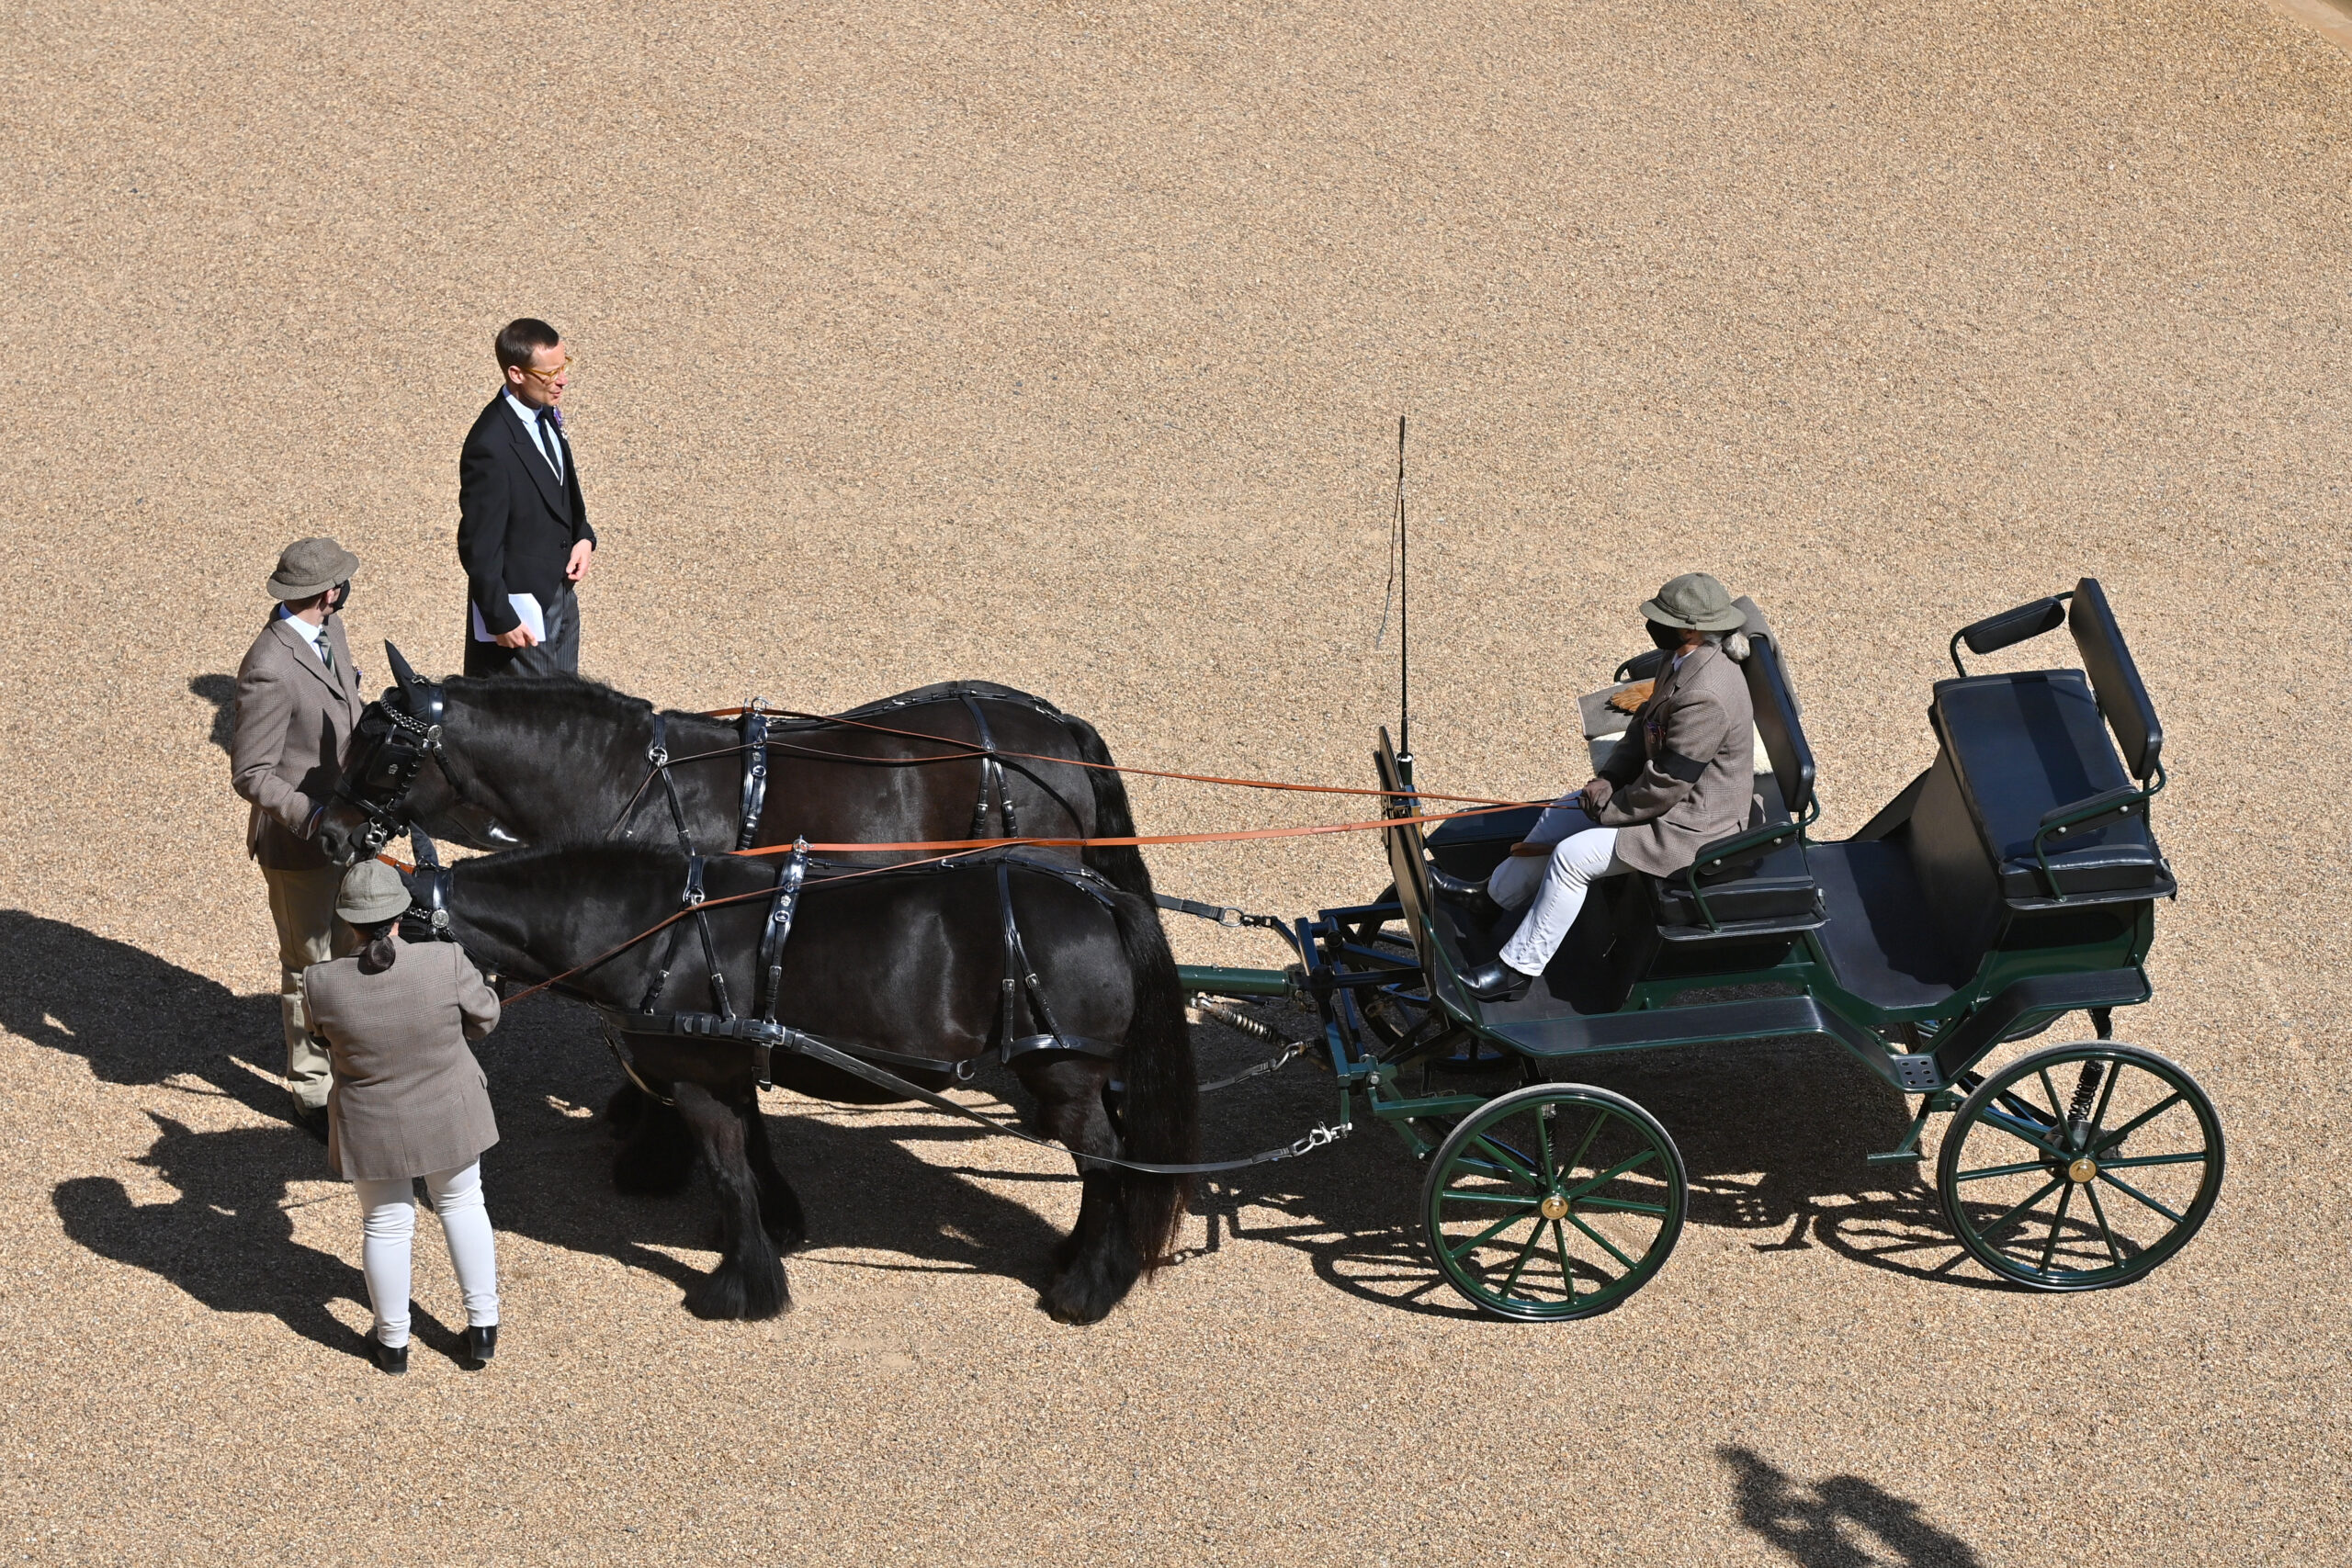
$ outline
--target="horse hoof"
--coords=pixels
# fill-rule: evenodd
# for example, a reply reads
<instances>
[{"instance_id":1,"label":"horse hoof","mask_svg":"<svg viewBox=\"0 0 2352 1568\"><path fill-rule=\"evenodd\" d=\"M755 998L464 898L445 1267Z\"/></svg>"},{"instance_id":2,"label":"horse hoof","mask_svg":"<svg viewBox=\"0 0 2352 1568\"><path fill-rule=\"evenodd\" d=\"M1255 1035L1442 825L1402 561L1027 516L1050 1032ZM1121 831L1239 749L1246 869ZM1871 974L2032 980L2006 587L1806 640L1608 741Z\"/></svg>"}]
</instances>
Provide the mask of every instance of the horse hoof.
<instances>
[{"instance_id":1,"label":"horse hoof","mask_svg":"<svg viewBox=\"0 0 2352 1568\"><path fill-rule=\"evenodd\" d=\"M770 1270L762 1270L756 1278L734 1265L723 1265L707 1276L689 1292L684 1303L689 1312L697 1317L711 1321L763 1320L782 1315L794 1308L780 1261Z\"/></svg>"}]
</instances>

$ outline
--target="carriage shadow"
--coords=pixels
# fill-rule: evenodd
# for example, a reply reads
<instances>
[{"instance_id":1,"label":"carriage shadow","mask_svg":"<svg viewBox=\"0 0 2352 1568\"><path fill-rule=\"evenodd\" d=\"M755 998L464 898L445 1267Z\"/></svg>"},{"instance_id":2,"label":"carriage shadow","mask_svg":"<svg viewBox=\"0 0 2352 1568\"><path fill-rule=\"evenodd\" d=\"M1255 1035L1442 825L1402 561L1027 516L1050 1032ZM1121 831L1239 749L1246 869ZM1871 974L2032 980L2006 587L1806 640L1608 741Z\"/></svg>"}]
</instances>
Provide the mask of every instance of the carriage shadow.
<instances>
[{"instance_id":1,"label":"carriage shadow","mask_svg":"<svg viewBox=\"0 0 2352 1568\"><path fill-rule=\"evenodd\" d=\"M1826 1247L1867 1267L1970 1289L2013 1289L1975 1270L1944 1224L1926 1165L1869 1166L1866 1155L1895 1147L1908 1129L1911 1109L1905 1100L1832 1043L1801 1039L1696 1046L1584 1058L1557 1076L1624 1094L1657 1115L1682 1151L1690 1181L1686 1229L1740 1232L1758 1255ZM1201 1251L1216 1251L1228 1236L1272 1242L1303 1252L1326 1281L1352 1294L1416 1314L1471 1320L1482 1316L1438 1279L1426 1253L1417 1208L1425 1169L1387 1128L1361 1114L1352 1136L1316 1156L1204 1180L1194 1202L1208 1232ZM1329 1113L1331 1080L1302 1063L1278 1081L1238 1088L1209 1101L1204 1116L1213 1154L1254 1148L1295 1136L1303 1120ZM1200 1027L1204 1077L1229 1071L1263 1051L1235 1034ZM1518 1086L1515 1066L1482 1073L1439 1075L1431 1087L1496 1094ZM1306 1038L1303 1018L1285 1032Z\"/></svg>"}]
</instances>

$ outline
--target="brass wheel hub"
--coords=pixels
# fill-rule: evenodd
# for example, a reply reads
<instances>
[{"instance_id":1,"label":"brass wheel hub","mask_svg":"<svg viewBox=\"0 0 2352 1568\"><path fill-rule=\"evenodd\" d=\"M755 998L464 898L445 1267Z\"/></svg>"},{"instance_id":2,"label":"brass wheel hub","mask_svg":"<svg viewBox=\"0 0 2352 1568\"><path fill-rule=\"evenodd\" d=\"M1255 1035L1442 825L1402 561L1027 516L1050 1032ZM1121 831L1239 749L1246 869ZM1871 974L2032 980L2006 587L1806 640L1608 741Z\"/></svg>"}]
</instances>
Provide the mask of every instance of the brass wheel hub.
<instances>
[{"instance_id":1,"label":"brass wheel hub","mask_svg":"<svg viewBox=\"0 0 2352 1568\"><path fill-rule=\"evenodd\" d=\"M2086 1156L2073 1159L2064 1169L2069 1179L2078 1184L2091 1182L2098 1173L2098 1161Z\"/></svg>"},{"instance_id":2,"label":"brass wheel hub","mask_svg":"<svg viewBox=\"0 0 2352 1568\"><path fill-rule=\"evenodd\" d=\"M1570 1201L1564 1196L1555 1192L1545 1197L1539 1205L1539 1211L1545 1220L1555 1221L1565 1218L1570 1212Z\"/></svg>"}]
</instances>

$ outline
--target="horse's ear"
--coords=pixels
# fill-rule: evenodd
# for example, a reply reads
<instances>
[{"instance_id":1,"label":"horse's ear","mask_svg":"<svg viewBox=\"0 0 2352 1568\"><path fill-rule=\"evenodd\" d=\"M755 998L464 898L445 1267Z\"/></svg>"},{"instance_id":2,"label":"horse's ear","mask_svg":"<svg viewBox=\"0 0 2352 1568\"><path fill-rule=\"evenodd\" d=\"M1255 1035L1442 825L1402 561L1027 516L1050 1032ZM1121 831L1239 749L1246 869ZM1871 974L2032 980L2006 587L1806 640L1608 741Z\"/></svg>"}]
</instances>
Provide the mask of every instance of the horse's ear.
<instances>
[{"instance_id":1,"label":"horse's ear","mask_svg":"<svg viewBox=\"0 0 2352 1568\"><path fill-rule=\"evenodd\" d=\"M417 683L417 678L413 669L395 645L387 639L384 644L389 664L397 683L404 694L411 692Z\"/></svg>"}]
</instances>

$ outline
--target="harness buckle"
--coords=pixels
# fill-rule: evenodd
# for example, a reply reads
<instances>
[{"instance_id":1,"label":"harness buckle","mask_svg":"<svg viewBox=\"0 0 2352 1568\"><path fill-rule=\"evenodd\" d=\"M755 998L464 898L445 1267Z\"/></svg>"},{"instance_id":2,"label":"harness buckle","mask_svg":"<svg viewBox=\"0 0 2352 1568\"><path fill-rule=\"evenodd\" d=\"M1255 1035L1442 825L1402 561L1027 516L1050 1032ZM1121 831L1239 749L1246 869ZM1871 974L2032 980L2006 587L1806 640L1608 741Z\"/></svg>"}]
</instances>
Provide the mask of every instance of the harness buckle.
<instances>
[{"instance_id":1,"label":"harness buckle","mask_svg":"<svg viewBox=\"0 0 2352 1568\"><path fill-rule=\"evenodd\" d=\"M705 900L705 892L698 884L686 888L684 901L687 907L692 908L701 905Z\"/></svg>"},{"instance_id":2,"label":"harness buckle","mask_svg":"<svg viewBox=\"0 0 2352 1568\"><path fill-rule=\"evenodd\" d=\"M1333 1129L1319 1123L1289 1147L1289 1153L1294 1156L1302 1156L1313 1150L1334 1143L1352 1130L1352 1123L1343 1123L1339 1129Z\"/></svg>"},{"instance_id":3,"label":"harness buckle","mask_svg":"<svg viewBox=\"0 0 2352 1568\"><path fill-rule=\"evenodd\" d=\"M657 744L649 748L647 754L649 761L656 768L662 768L668 766L670 759L665 747Z\"/></svg>"}]
</instances>

